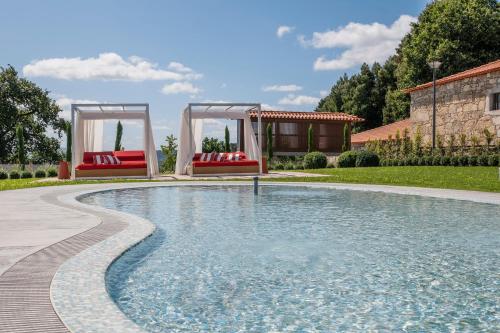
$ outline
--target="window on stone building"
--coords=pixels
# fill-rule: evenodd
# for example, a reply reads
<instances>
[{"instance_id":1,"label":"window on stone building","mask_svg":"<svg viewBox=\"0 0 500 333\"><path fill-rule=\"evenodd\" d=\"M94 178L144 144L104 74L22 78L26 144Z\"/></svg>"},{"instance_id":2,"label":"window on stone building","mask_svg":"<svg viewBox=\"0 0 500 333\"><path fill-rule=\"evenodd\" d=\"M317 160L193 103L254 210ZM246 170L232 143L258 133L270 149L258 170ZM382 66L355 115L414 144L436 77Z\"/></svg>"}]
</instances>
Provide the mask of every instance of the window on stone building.
<instances>
[{"instance_id":1,"label":"window on stone building","mask_svg":"<svg viewBox=\"0 0 500 333\"><path fill-rule=\"evenodd\" d=\"M491 103L490 110L500 110L500 92L496 92L498 93L493 93L491 96Z\"/></svg>"}]
</instances>

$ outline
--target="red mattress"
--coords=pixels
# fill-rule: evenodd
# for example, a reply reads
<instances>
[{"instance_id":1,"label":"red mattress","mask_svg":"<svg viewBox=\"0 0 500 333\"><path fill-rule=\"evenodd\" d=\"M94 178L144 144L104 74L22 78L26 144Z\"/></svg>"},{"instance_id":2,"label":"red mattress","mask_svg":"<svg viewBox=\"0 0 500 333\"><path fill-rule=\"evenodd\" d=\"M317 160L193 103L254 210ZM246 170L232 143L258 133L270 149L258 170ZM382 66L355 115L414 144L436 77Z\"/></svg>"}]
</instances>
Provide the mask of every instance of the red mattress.
<instances>
[{"instance_id":1,"label":"red mattress","mask_svg":"<svg viewBox=\"0 0 500 333\"><path fill-rule=\"evenodd\" d=\"M116 151L112 152L111 151L107 152L84 152L83 159L83 163L75 167L78 170L85 170L108 169L126 169L143 168L147 168L147 164L145 160L145 156L144 151ZM112 155L116 157L120 160L120 164L100 164L98 165L93 163L93 157L97 155Z\"/></svg>"},{"instance_id":2,"label":"red mattress","mask_svg":"<svg viewBox=\"0 0 500 333\"><path fill-rule=\"evenodd\" d=\"M193 167L209 167L230 166L249 166L258 165L258 161L254 160L240 160L238 161L223 161L219 162L215 161L196 161L192 162Z\"/></svg>"}]
</instances>

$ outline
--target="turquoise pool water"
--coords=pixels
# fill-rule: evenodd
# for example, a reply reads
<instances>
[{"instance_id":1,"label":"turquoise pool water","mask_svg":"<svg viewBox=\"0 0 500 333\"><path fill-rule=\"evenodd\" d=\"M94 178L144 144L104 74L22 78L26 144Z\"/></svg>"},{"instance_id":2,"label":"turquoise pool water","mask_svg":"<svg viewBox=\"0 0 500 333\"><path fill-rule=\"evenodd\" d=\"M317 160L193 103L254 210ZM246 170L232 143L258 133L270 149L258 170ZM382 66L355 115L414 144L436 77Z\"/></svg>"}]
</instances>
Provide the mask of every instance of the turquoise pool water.
<instances>
[{"instance_id":1,"label":"turquoise pool water","mask_svg":"<svg viewBox=\"0 0 500 333\"><path fill-rule=\"evenodd\" d=\"M264 186L257 198L248 186L166 187L109 191L85 197L82 201L135 214L151 220L159 228L155 234L123 255L111 266L107 275L107 284L110 295L126 315L150 332L491 332L500 332L500 206L461 201L368 192L283 186Z\"/></svg>"}]
</instances>

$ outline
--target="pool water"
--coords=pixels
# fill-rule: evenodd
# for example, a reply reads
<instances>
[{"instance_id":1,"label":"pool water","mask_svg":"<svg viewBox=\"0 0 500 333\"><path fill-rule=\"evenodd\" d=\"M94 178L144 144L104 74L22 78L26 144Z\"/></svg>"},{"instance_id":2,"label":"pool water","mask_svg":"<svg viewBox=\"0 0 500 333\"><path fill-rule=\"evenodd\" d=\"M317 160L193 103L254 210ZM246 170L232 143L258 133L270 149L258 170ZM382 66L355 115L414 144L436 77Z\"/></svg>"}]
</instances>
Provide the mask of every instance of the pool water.
<instances>
[{"instance_id":1,"label":"pool water","mask_svg":"<svg viewBox=\"0 0 500 333\"><path fill-rule=\"evenodd\" d=\"M86 196L82 201L142 216L156 224L158 229L152 236L127 252L110 267L106 279L109 294L127 316L150 332L257 332L500 332L500 206L462 201L369 192L285 186L262 186L259 196L254 196L252 186L206 186L202 187L162 187L109 191Z\"/></svg>"}]
</instances>

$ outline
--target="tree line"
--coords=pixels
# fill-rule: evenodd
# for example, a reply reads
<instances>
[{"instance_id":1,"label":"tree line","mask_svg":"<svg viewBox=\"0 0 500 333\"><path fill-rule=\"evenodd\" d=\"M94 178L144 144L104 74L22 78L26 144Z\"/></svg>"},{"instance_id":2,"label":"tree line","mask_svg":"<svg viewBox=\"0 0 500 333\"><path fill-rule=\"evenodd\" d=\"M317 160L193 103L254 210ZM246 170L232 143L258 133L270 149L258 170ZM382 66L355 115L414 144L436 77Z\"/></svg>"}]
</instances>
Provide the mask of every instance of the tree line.
<instances>
[{"instance_id":1,"label":"tree line","mask_svg":"<svg viewBox=\"0 0 500 333\"><path fill-rule=\"evenodd\" d=\"M390 57L383 64L375 63L371 65L364 63L359 72L350 76L345 74L334 83L328 96L321 99L315 110L321 112L343 112L364 118L365 122L358 123L353 126L353 132L359 132L409 117L410 98L403 90L432 80L432 72L427 63L433 60L439 60L442 64L437 73L438 78L448 76L498 59L500 52L500 4L495 0L435 0L427 5L418 18L417 22L412 24L410 32L403 38L394 55Z\"/></svg>"}]
</instances>

